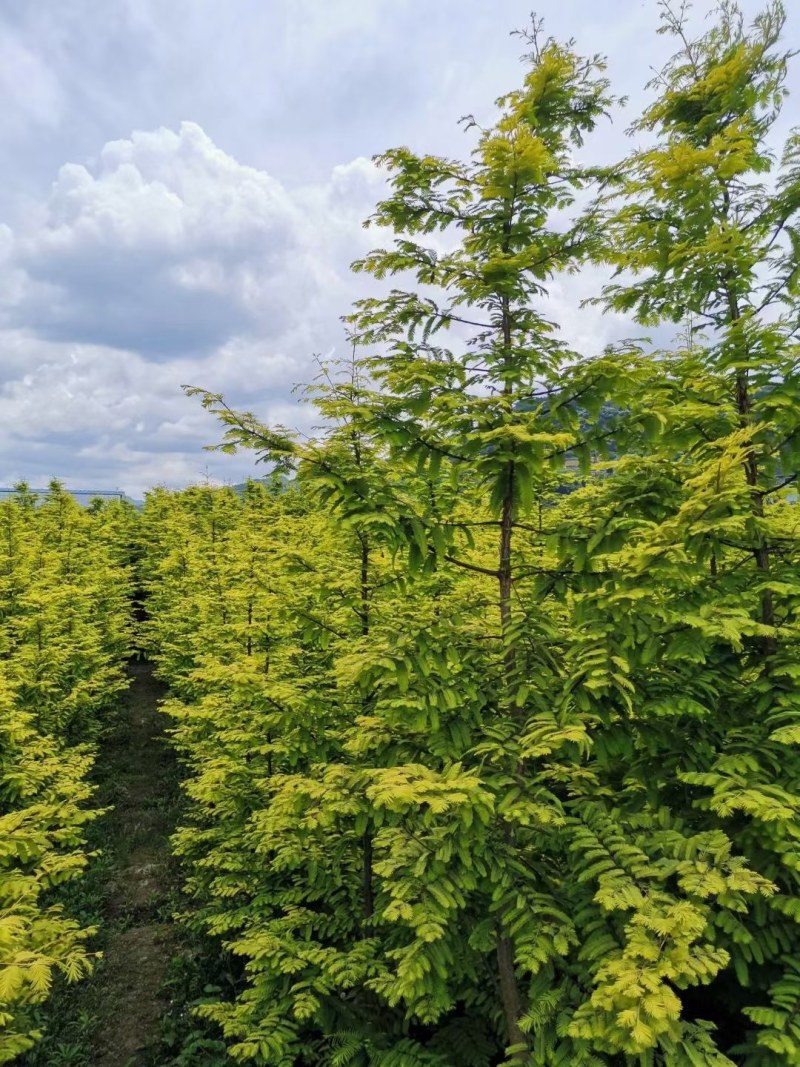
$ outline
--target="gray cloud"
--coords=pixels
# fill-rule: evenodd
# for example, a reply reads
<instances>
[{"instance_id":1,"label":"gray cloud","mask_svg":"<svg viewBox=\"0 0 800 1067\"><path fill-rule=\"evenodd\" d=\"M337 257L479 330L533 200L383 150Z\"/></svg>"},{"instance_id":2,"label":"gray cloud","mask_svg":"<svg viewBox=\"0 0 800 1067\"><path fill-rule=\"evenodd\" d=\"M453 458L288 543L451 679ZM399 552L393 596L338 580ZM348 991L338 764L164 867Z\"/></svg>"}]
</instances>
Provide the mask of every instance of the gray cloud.
<instances>
[{"instance_id":1,"label":"gray cloud","mask_svg":"<svg viewBox=\"0 0 800 1067\"><path fill-rule=\"evenodd\" d=\"M162 356L207 349L267 318L280 328L287 325L286 281L293 281L303 257L304 220L283 188L267 174L242 166L217 148L196 124L184 123L178 133L163 129L107 144L94 167L64 165L36 225L17 240L15 263L31 281L12 319L48 339L96 343Z\"/></svg>"},{"instance_id":2,"label":"gray cloud","mask_svg":"<svg viewBox=\"0 0 800 1067\"><path fill-rule=\"evenodd\" d=\"M217 436L209 417L180 391L181 382L205 385L273 420L308 426L314 414L298 406L291 386L313 376L312 354L342 351L343 329L339 319L367 283L348 274L347 265L378 238L360 227L381 192L381 178L365 157L392 145L459 155L470 146L454 120L466 110L488 118L493 98L519 81L521 44L507 33L527 22L530 0L510 0L499 7L471 0L274 0L170 0L120 0L99 8L95 0L0 1L0 150L5 161L0 204L0 482L22 475L41 484L52 472L74 483L141 489L154 483L185 484L206 468L220 480L236 480L253 469L252 460L203 454L201 447ZM651 67L659 65L669 44L655 35L656 3L622 0L612 7L583 0L545 0L537 5L551 33L576 37L579 49L609 52L611 76L638 109ZM600 274L590 271L554 284L547 309L573 345L588 353L631 331L626 321L577 306L599 286ZM602 130L590 147L596 158L613 159L624 150L624 119ZM797 43L799 22L792 11L787 44ZM744 0L748 14L758 9L760 0ZM696 7L698 23L712 4Z\"/></svg>"},{"instance_id":3,"label":"gray cloud","mask_svg":"<svg viewBox=\"0 0 800 1067\"><path fill-rule=\"evenodd\" d=\"M313 353L328 352L344 339L340 318L356 293L348 262L374 239L360 227L379 195L383 180L372 163L362 158L335 167L327 182L289 192L266 172L244 166L218 148L197 124L185 123L176 132L161 128L107 144L90 165L63 165L46 201L30 209L17 230L0 226L0 272L6 328L1 334L0 447L5 455L24 453L25 458L7 464L2 480L27 475L28 469L56 456L58 472L87 470L94 485L115 475L137 492L153 481L193 478L208 463L227 477L253 468L249 458L227 463L202 455L202 445L215 437L216 429L197 403L182 396L180 385L188 382L223 391L235 402L255 407L267 417L296 423L311 417L299 411L291 387L311 376Z\"/></svg>"}]
</instances>

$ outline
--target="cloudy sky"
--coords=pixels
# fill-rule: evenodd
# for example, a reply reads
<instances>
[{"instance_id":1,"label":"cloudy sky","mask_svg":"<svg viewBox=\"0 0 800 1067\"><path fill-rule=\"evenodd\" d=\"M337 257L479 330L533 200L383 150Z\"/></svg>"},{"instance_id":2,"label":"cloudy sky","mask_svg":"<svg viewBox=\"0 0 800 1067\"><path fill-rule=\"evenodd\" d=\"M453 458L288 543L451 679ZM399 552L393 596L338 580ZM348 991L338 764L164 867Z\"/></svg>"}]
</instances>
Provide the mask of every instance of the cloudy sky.
<instances>
[{"instance_id":1,"label":"cloudy sky","mask_svg":"<svg viewBox=\"0 0 800 1067\"><path fill-rule=\"evenodd\" d=\"M381 193L381 178L369 158L390 145L456 155L469 146L456 121L466 112L489 116L494 97L519 83L521 42L508 33L528 23L530 0L63 0L0 0L0 485L24 478L39 486L53 474L75 487L122 488L136 495L152 484L182 485L205 476L232 482L253 471L251 461L202 452L217 437L214 421L179 390L182 382L203 385L271 420L307 426L310 413L298 409L292 386L312 375L313 356L343 352L342 316L365 283L349 275L348 264L369 246L371 235L360 226ZM665 41L655 36L657 0L541 0L536 6L554 36L576 38L579 49L607 53L616 89L632 98L627 112L598 133L589 151L611 159L624 150L624 126L644 100L643 86L664 56ZM598 280L585 275L553 290L553 308L570 340L589 353L626 330L624 323L576 309ZM800 11L791 15L787 43L800 45ZM696 0L698 21L711 9L711 0ZM744 0L747 13L758 9L757 0Z\"/></svg>"}]
</instances>

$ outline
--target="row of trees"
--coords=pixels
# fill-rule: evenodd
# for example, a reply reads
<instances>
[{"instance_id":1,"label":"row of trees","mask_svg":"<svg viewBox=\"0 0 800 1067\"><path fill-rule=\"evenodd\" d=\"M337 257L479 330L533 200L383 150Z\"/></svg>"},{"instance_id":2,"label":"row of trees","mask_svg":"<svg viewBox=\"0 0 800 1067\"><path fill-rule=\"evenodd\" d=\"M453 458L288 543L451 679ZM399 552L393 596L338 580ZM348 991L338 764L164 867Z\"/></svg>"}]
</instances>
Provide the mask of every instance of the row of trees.
<instances>
[{"instance_id":1,"label":"row of trees","mask_svg":"<svg viewBox=\"0 0 800 1067\"><path fill-rule=\"evenodd\" d=\"M9 1063L37 1041L36 1008L46 1000L56 973L75 981L90 970L89 934L57 901L57 887L81 874L88 861L84 846L86 825L100 814L91 801L93 789L88 778L106 712L125 685L124 664L130 649L130 513L123 505L109 504L83 511L56 482L41 502L24 487L0 504L0 1063Z\"/></svg>"},{"instance_id":2,"label":"row of trees","mask_svg":"<svg viewBox=\"0 0 800 1067\"><path fill-rule=\"evenodd\" d=\"M580 144L614 103L601 63L533 33L524 87L505 96L466 163L397 149L383 156L391 188L372 221L395 236L355 267L398 286L358 303L351 317L353 362L324 370L312 394L329 432L312 442L200 394L225 427L224 451L250 446L276 469L274 489L152 494L144 512L152 612L148 641L174 691L175 741L187 760L191 817L176 839L195 905L189 920L217 937L241 964L239 995L200 1009L222 1026L236 1058L275 1067L487 1067L492 1064L754 1067L800 1064L798 679L800 383L797 346L800 136L775 149L789 57L780 48L783 8L771 3L749 28L729 2L699 39L665 6L663 28L678 50L654 83L654 100L634 127L645 146L614 169L582 166ZM569 351L547 313L548 280L591 263L611 264L616 274L597 299L645 324L688 323L684 338L664 351L632 344L588 354Z\"/></svg>"}]
</instances>

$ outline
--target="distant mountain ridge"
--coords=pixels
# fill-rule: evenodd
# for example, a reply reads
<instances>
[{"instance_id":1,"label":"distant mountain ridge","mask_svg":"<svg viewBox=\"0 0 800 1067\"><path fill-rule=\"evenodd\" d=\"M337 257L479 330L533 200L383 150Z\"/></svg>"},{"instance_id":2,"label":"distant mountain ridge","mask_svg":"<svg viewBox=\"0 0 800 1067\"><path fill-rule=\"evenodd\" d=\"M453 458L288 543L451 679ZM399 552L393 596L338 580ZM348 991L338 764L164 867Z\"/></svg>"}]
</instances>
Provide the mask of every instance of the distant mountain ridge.
<instances>
[{"instance_id":1,"label":"distant mountain ridge","mask_svg":"<svg viewBox=\"0 0 800 1067\"><path fill-rule=\"evenodd\" d=\"M82 506L87 507L93 499L117 499L131 504L136 507L142 507L143 501L130 498L124 490L118 490L78 488L73 489L65 486L58 486L62 491L67 493L75 499ZM0 499L4 499L24 492L37 497L46 497L50 495L53 487L37 488L26 485L19 485L12 487L0 487Z\"/></svg>"}]
</instances>

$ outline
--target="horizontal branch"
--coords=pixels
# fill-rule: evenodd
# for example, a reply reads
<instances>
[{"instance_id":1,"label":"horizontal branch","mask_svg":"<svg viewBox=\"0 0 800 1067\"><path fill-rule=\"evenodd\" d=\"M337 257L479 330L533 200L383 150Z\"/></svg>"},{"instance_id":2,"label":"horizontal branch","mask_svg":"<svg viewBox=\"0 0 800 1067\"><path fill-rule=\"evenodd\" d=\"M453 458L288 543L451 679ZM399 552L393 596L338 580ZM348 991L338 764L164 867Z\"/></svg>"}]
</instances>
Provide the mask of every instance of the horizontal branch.
<instances>
[{"instance_id":1,"label":"horizontal branch","mask_svg":"<svg viewBox=\"0 0 800 1067\"><path fill-rule=\"evenodd\" d=\"M478 566L459 559L447 553L444 558L455 565L465 569L491 577L499 580L500 574L498 570L494 570Z\"/></svg>"}]
</instances>

